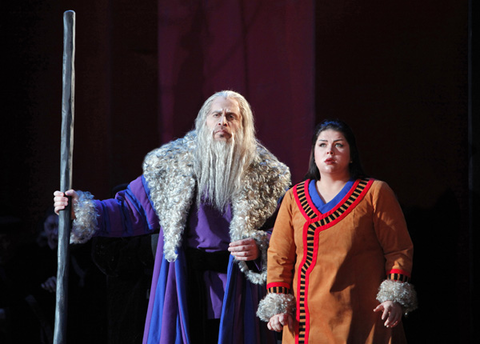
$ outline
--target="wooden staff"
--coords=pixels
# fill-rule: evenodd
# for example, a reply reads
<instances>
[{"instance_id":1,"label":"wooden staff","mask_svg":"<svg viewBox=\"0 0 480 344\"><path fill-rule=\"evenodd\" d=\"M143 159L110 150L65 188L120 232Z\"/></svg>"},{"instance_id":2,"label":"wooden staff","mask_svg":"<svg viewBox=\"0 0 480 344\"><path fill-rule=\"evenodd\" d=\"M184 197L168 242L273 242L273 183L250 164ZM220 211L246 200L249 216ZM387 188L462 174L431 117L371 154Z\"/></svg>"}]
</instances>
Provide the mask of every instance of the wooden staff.
<instances>
[{"instance_id":1,"label":"wooden staff","mask_svg":"<svg viewBox=\"0 0 480 344\"><path fill-rule=\"evenodd\" d=\"M66 11L63 16L64 28L64 35L63 42L64 46L63 55L62 94L62 117L61 140L60 189L63 193L72 188L73 135L74 121L74 68L75 46L75 11ZM56 301L54 338L54 344L63 344L67 343L66 334L67 324L68 282L69 260L69 244L71 220L71 198L68 207L63 211L59 211L59 228L58 237Z\"/></svg>"}]
</instances>

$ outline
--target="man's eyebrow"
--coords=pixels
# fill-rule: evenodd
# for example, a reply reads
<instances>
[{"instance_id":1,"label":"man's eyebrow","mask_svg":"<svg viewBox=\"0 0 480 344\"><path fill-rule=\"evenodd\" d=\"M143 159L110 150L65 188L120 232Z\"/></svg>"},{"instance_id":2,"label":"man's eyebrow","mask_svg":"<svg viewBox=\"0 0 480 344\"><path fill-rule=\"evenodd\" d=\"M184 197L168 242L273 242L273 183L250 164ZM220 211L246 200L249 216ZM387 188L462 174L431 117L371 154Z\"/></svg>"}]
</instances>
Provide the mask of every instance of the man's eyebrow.
<instances>
[{"instance_id":1,"label":"man's eyebrow","mask_svg":"<svg viewBox=\"0 0 480 344\"><path fill-rule=\"evenodd\" d=\"M227 108L225 109L221 109L211 110L210 114L211 113L217 113L225 111L226 113L231 114L238 114L235 111Z\"/></svg>"}]
</instances>

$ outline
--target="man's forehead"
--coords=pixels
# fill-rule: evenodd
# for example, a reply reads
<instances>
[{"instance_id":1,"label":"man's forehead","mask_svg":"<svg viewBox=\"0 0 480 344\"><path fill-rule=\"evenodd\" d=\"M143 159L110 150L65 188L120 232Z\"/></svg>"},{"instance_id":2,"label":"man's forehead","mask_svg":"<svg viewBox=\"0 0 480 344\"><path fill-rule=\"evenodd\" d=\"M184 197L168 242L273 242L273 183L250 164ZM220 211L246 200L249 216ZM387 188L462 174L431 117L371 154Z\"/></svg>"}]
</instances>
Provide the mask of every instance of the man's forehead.
<instances>
[{"instance_id":1,"label":"man's forehead","mask_svg":"<svg viewBox=\"0 0 480 344\"><path fill-rule=\"evenodd\" d=\"M210 112L213 112L226 110L231 112L235 112L239 114L240 114L240 110L238 102L234 99L221 97L216 97L213 101L210 107Z\"/></svg>"}]
</instances>

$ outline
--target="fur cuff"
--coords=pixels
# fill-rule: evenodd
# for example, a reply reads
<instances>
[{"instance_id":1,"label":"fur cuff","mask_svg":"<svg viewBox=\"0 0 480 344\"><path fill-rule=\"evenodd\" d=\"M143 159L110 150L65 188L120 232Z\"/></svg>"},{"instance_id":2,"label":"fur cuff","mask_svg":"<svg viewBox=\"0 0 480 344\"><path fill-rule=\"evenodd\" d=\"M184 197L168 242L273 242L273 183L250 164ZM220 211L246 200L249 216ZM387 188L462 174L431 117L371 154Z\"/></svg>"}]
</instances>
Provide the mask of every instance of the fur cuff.
<instances>
[{"instance_id":1,"label":"fur cuff","mask_svg":"<svg viewBox=\"0 0 480 344\"><path fill-rule=\"evenodd\" d=\"M295 315L295 297L291 294L287 294L269 293L265 298L260 301L256 315L263 321L268 322L270 318L277 314L284 314L282 313L290 314L293 318Z\"/></svg>"},{"instance_id":2,"label":"fur cuff","mask_svg":"<svg viewBox=\"0 0 480 344\"><path fill-rule=\"evenodd\" d=\"M249 236L254 239L256 243L259 250L260 258L260 262L261 272L255 272L249 269L248 264L244 261L237 261L240 269L245 275L249 281L255 284L263 284L266 282L267 272L267 253L269 242L269 236L266 232L262 231L255 231L254 235Z\"/></svg>"},{"instance_id":3,"label":"fur cuff","mask_svg":"<svg viewBox=\"0 0 480 344\"><path fill-rule=\"evenodd\" d=\"M81 244L86 242L93 237L98 225L98 221L97 218L99 215L96 210L94 201L93 200L93 195L88 192L77 191L79 197L78 201L73 204L75 216L75 220L73 222L72 229L70 237L70 243Z\"/></svg>"},{"instance_id":4,"label":"fur cuff","mask_svg":"<svg viewBox=\"0 0 480 344\"><path fill-rule=\"evenodd\" d=\"M384 280L380 286L379 291L376 298L380 303L387 301L392 301L401 304L404 310L405 315L414 310L418 307L417 302L417 297L416 292L413 285L407 282L401 282L390 280Z\"/></svg>"}]
</instances>

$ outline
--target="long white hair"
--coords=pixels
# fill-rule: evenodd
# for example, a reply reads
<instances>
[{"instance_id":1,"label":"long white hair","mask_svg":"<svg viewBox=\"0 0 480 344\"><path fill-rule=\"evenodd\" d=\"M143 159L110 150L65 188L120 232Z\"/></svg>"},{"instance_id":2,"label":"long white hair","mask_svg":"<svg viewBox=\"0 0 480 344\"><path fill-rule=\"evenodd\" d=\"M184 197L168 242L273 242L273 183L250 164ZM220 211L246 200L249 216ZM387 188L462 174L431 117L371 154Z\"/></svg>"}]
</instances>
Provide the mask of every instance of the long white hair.
<instances>
[{"instance_id":1,"label":"long white hair","mask_svg":"<svg viewBox=\"0 0 480 344\"><path fill-rule=\"evenodd\" d=\"M194 155L194 166L197 179L197 205L204 198L222 212L241 187L243 174L255 157L257 142L255 134L253 114L250 106L244 97L237 92L226 90L214 94L206 100L199 112L195 122L195 127L197 134L197 145ZM219 97L234 100L238 103L241 119L241 124L237 132L228 141L220 141L214 140L212 130L207 127L206 120L214 100Z\"/></svg>"}]
</instances>

